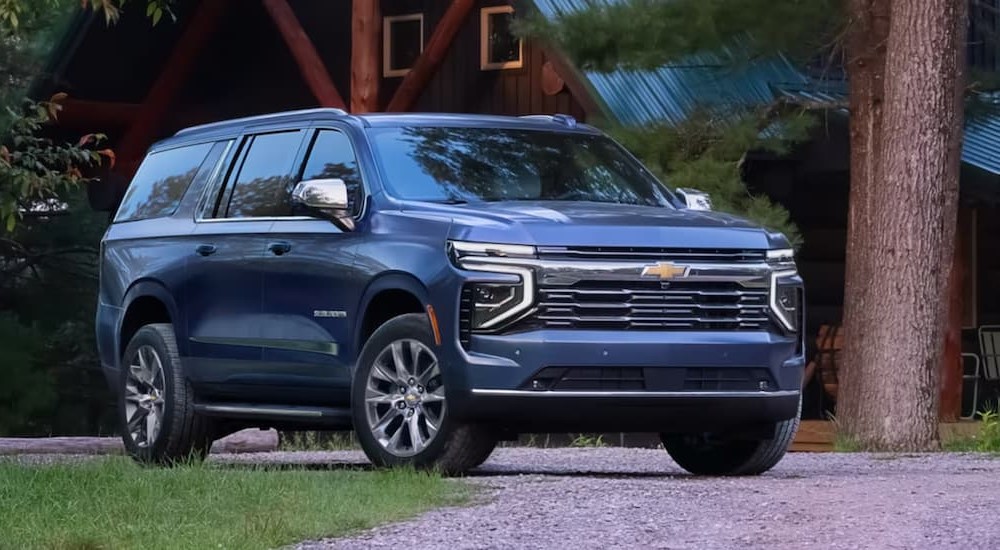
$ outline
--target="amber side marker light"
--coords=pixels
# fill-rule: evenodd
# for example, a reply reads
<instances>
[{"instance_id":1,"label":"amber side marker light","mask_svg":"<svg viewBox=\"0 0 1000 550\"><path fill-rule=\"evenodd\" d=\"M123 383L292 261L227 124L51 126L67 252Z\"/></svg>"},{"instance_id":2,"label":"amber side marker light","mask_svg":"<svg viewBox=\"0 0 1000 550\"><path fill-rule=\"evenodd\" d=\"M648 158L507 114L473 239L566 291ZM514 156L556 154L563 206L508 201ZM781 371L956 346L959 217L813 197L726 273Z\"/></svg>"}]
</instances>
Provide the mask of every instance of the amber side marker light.
<instances>
[{"instance_id":1,"label":"amber side marker light","mask_svg":"<svg viewBox=\"0 0 1000 550\"><path fill-rule=\"evenodd\" d=\"M436 346L441 346L441 337L438 322L436 316L435 311L432 305L428 304L426 308L433 332Z\"/></svg>"}]
</instances>

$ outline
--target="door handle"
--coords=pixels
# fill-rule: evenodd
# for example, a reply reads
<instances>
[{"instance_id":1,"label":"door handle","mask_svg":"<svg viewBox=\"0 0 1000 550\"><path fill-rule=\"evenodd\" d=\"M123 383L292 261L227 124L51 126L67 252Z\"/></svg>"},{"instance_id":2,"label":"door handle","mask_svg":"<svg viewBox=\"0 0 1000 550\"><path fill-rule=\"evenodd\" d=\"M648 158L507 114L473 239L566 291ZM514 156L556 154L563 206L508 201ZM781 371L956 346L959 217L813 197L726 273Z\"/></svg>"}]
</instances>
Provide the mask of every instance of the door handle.
<instances>
[{"instance_id":1,"label":"door handle","mask_svg":"<svg viewBox=\"0 0 1000 550\"><path fill-rule=\"evenodd\" d=\"M207 244L200 244L196 249L196 253L202 256L208 256L215 253L217 251L217 247L215 245Z\"/></svg>"},{"instance_id":2,"label":"door handle","mask_svg":"<svg viewBox=\"0 0 1000 550\"><path fill-rule=\"evenodd\" d=\"M280 256L284 254L289 252L292 248L290 243L286 242L276 242L268 244L267 250L276 256Z\"/></svg>"}]
</instances>

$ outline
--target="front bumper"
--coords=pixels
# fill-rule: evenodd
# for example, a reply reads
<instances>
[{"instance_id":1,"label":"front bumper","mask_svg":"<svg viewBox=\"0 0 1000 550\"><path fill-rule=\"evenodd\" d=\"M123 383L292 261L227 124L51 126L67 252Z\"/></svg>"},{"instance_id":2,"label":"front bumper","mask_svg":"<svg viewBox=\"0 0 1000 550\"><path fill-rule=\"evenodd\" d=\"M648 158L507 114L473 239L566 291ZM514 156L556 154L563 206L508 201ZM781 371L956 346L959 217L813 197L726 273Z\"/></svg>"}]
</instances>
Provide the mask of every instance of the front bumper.
<instances>
[{"instance_id":1,"label":"front bumper","mask_svg":"<svg viewBox=\"0 0 1000 550\"><path fill-rule=\"evenodd\" d=\"M486 390L476 389L453 401L464 419L516 433L577 432L643 432L674 433L766 431L773 423L792 418L799 412L799 390L766 392L676 392L663 393L641 392L629 394L610 392L575 393Z\"/></svg>"},{"instance_id":2,"label":"front bumper","mask_svg":"<svg viewBox=\"0 0 1000 550\"><path fill-rule=\"evenodd\" d=\"M638 332L539 330L515 334L474 336L468 351L458 348L454 360L461 364L449 400L452 413L461 418L520 432L572 431L691 432L737 429L789 419L797 415L804 360L798 337L765 332ZM599 378L570 387L562 387L536 382L540 373L573 371ZM633 380L624 382L614 377L625 370ZM692 371L699 377L696 384L690 379Z\"/></svg>"}]
</instances>

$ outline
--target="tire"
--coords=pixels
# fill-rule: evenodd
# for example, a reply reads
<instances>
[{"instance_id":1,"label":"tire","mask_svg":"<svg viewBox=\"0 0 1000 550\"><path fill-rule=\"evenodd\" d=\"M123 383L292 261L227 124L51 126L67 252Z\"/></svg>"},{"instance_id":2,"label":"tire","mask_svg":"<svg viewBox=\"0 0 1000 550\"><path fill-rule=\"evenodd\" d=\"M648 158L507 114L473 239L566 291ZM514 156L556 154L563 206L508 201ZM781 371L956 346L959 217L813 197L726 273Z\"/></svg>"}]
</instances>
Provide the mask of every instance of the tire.
<instances>
[{"instance_id":1,"label":"tire","mask_svg":"<svg viewBox=\"0 0 1000 550\"><path fill-rule=\"evenodd\" d=\"M169 465L190 460L202 460L208 453L212 442L210 421L194 411L194 394L184 375L172 326L168 324L150 324L139 329L126 348L119 377L118 408L123 441L127 453L139 463ZM140 419L130 426L130 419Z\"/></svg>"},{"instance_id":2,"label":"tire","mask_svg":"<svg viewBox=\"0 0 1000 550\"><path fill-rule=\"evenodd\" d=\"M461 422L449 416L440 365L437 360L435 341L427 317L422 314L406 314L392 319L377 329L362 349L352 383L352 416L359 443L371 462L378 467L409 467L436 471L448 475L462 474L485 461L495 448L497 439L490 431L480 426ZM403 372L397 369L402 362Z\"/></svg>"},{"instance_id":3,"label":"tire","mask_svg":"<svg viewBox=\"0 0 1000 550\"><path fill-rule=\"evenodd\" d=\"M773 468L785 455L795 436L800 420L798 413L794 418L775 423L773 438L762 440L749 440L714 438L711 434L661 434L661 440L667 452L680 467L695 475L726 476L752 476L761 474Z\"/></svg>"}]
</instances>

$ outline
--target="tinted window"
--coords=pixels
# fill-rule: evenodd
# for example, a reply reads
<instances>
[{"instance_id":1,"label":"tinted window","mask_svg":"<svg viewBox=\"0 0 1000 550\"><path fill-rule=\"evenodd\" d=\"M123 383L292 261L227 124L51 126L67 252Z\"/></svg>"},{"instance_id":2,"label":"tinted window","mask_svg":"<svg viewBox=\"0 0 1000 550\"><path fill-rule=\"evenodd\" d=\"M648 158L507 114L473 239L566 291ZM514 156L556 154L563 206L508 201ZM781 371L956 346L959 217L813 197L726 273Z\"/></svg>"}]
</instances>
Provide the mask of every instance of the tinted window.
<instances>
[{"instance_id":1,"label":"tinted window","mask_svg":"<svg viewBox=\"0 0 1000 550\"><path fill-rule=\"evenodd\" d=\"M343 180L347 186L353 212L362 188L361 179L356 156L349 138L341 132L330 130L321 130L317 135L311 148L303 174L303 180L339 178Z\"/></svg>"},{"instance_id":2,"label":"tinted window","mask_svg":"<svg viewBox=\"0 0 1000 550\"><path fill-rule=\"evenodd\" d=\"M300 131L260 135L254 137L241 167L228 205L227 216L232 218L288 216L291 212L289 200L293 184L292 172L300 140Z\"/></svg>"},{"instance_id":3,"label":"tinted window","mask_svg":"<svg viewBox=\"0 0 1000 550\"><path fill-rule=\"evenodd\" d=\"M372 130L377 158L390 193L404 199L432 201L585 201L657 206L672 206L671 193L616 143L603 136L579 133L483 128L405 127Z\"/></svg>"},{"instance_id":4,"label":"tinted window","mask_svg":"<svg viewBox=\"0 0 1000 550\"><path fill-rule=\"evenodd\" d=\"M151 154L143 162L132 181L120 205L115 221L128 221L169 216L175 212L181 200L214 143L196 145L176 148Z\"/></svg>"}]
</instances>

